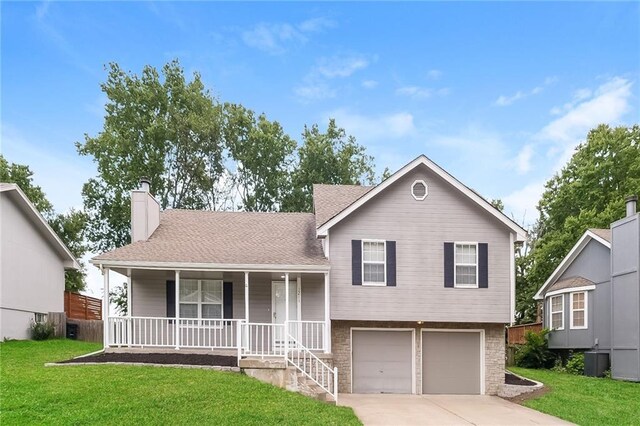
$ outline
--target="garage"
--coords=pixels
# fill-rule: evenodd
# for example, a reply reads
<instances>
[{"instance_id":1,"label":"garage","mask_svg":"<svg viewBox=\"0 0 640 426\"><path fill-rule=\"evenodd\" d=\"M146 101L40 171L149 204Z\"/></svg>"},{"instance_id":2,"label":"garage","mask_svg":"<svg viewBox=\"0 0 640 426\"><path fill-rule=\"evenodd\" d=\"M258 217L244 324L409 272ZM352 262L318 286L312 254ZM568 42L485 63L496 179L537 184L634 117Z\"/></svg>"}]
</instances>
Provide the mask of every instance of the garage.
<instances>
[{"instance_id":1,"label":"garage","mask_svg":"<svg viewBox=\"0 0 640 426\"><path fill-rule=\"evenodd\" d=\"M414 330L374 330L352 329L352 393L391 393L402 394L413 393L414 373Z\"/></svg>"},{"instance_id":2,"label":"garage","mask_svg":"<svg viewBox=\"0 0 640 426\"><path fill-rule=\"evenodd\" d=\"M479 330L458 330L454 331L434 330L422 331L422 394L483 394L482 386L483 332Z\"/></svg>"}]
</instances>

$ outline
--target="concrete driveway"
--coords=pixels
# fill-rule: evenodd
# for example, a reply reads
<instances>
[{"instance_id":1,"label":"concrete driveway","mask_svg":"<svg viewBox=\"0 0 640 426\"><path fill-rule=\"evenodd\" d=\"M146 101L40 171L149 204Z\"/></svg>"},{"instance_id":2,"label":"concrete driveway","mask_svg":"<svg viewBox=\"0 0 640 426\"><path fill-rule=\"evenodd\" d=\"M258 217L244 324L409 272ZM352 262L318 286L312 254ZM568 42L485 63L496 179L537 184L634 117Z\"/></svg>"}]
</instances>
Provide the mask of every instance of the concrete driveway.
<instances>
[{"instance_id":1,"label":"concrete driveway","mask_svg":"<svg viewBox=\"0 0 640 426\"><path fill-rule=\"evenodd\" d=\"M518 425L567 425L572 424L554 417L550 416L494 396L438 395L343 394L339 395L339 405L352 407L357 415L365 425Z\"/></svg>"}]
</instances>

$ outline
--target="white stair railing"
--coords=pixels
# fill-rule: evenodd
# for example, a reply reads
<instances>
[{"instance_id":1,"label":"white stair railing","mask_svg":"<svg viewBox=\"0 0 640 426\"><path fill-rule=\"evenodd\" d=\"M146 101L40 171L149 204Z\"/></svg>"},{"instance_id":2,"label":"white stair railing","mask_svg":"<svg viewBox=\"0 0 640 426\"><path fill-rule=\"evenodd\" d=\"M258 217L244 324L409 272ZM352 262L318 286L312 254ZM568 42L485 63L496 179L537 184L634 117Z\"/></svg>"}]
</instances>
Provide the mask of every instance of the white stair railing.
<instances>
[{"instance_id":1,"label":"white stair railing","mask_svg":"<svg viewBox=\"0 0 640 426\"><path fill-rule=\"evenodd\" d=\"M290 349L286 351L286 360L292 365L326 392L333 397L335 402L338 403L338 373L336 367L332 368L314 354L289 332L289 341L291 342Z\"/></svg>"}]
</instances>

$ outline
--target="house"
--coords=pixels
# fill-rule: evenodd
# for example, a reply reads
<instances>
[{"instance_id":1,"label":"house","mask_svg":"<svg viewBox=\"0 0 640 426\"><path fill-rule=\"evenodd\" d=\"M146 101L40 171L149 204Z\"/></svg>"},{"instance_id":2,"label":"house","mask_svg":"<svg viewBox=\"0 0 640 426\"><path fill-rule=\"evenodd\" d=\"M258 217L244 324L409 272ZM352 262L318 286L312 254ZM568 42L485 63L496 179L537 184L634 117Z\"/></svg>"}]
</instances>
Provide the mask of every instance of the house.
<instances>
[{"instance_id":1,"label":"house","mask_svg":"<svg viewBox=\"0 0 640 426\"><path fill-rule=\"evenodd\" d=\"M111 316L105 300L105 346L228 349L244 359L272 357L285 359L334 396L337 391L359 393L496 394L504 382L505 325L512 322L515 302L514 243L525 240L525 230L426 157L421 155L377 186L314 185L314 213L266 213L163 210L149 193L149 183L143 180L141 189L132 192L132 243L90 260L105 272L105 288L109 288L109 270L125 275L129 286L127 318Z\"/></svg>"},{"instance_id":2,"label":"house","mask_svg":"<svg viewBox=\"0 0 640 426\"><path fill-rule=\"evenodd\" d=\"M65 270L76 269L80 267L74 256L51 228L24 193L16 184L0 183L0 339L30 339L29 329L32 322L45 321L49 312L64 312Z\"/></svg>"},{"instance_id":3,"label":"house","mask_svg":"<svg viewBox=\"0 0 640 426\"><path fill-rule=\"evenodd\" d=\"M543 326L552 330L549 336L549 348L556 350L588 350L610 354L612 378L640 381L640 281L638 272L640 265L640 217L636 206L637 196L627 198L627 216L611 225L611 229L588 229L535 295L535 299L543 303Z\"/></svg>"}]
</instances>

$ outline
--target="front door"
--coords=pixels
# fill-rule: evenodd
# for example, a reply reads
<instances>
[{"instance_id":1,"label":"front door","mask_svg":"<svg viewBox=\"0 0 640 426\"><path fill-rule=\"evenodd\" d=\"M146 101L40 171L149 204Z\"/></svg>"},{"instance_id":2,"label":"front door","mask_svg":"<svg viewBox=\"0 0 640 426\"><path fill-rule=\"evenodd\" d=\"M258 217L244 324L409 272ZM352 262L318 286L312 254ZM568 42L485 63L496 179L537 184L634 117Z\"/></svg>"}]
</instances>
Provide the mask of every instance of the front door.
<instances>
[{"instance_id":1,"label":"front door","mask_svg":"<svg viewBox=\"0 0 640 426\"><path fill-rule=\"evenodd\" d=\"M272 324L284 324L286 317L286 312L285 281L274 281L272 284ZM289 281L289 320L292 321L297 320L298 307L297 296L298 292L297 281ZM284 327L278 327L274 333L274 346L278 347L282 347L284 343Z\"/></svg>"}]
</instances>

